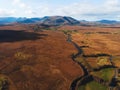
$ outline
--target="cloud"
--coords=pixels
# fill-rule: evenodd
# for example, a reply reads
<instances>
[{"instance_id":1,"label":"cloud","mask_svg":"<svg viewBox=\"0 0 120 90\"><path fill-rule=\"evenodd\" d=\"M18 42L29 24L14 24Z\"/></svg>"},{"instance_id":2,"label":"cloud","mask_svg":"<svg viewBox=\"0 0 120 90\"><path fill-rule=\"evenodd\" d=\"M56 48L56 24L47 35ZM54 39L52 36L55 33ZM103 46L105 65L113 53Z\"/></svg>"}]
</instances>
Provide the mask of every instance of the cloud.
<instances>
[{"instance_id":1,"label":"cloud","mask_svg":"<svg viewBox=\"0 0 120 90\"><path fill-rule=\"evenodd\" d=\"M34 15L36 15L36 12L33 11L29 9L30 10L25 11L25 14Z\"/></svg>"},{"instance_id":2,"label":"cloud","mask_svg":"<svg viewBox=\"0 0 120 90\"><path fill-rule=\"evenodd\" d=\"M20 0L13 0L13 4L16 4L20 2Z\"/></svg>"},{"instance_id":3,"label":"cloud","mask_svg":"<svg viewBox=\"0 0 120 90\"><path fill-rule=\"evenodd\" d=\"M13 3L11 3L15 6L17 6L21 8L28 8L28 6L20 0L13 0Z\"/></svg>"},{"instance_id":4,"label":"cloud","mask_svg":"<svg viewBox=\"0 0 120 90\"><path fill-rule=\"evenodd\" d=\"M117 18L119 14L120 16L120 1L118 0L104 0L104 1L103 3L99 5L97 4L93 4L92 2L74 3L73 4L64 6L54 9L54 11L60 15L65 15L69 16L69 15L77 18L80 19L96 20L99 19L119 19Z\"/></svg>"},{"instance_id":5,"label":"cloud","mask_svg":"<svg viewBox=\"0 0 120 90\"><path fill-rule=\"evenodd\" d=\"M27 5L25 2L22 1L22 0L13 0L12 5L17 8L18 11L17 12L19 15L18 16L20 16L20 17L24 16L24 17L27 16L27 17L32 17L33 15L35 15L35 12L32 9L31 6ZM21 15L21 16L20 16Z\"/></svg>"},{"instance_id":6,"label":"cloud","mask_svg":"<svg viewBox=\"0 0 120 90\"><path fill-rule=\"evenodd\" d=\"M4 9L0 11L1 14L9 15L8 14L15 16L19 16L36 17L51 16L58 15L67 16L71 16L78 19L83 20L81 19L90 20L107 19L116 19L120 20L119 18L120 16L120 0L101 0L100 5L99 3L95 3L95 0L87 0L79 1L79 0L75 2L68 5L66 4L61 5L61 4L59 5L47 2L38 1L38 3L33 2L35 3L34 4L29 2L30 3L23 2L26 0L12 0L12 5L16 10L15 12L12 8L12 10Z\"/></svg>"},{"instance_id":7,"label":"cloud","mask_svg":"<svg viewBox=\"0 0 120 90\"><path fill-rule=\"evenodd\" d=\"M106 0L105 5L110 6L116 6L114 7L119 6L119 0Z\"/></svg>"},{"instance_id":8,"label":"cloud","mask_svg":"<svg viewBox=\"0 0 120 90\"><path fill-rule=\"evenodd\" d=\"M105 0L105 2L101 5L96 5L91 2L92 3L88 2L81 2L83 3L79 2L78 4L78 2L70 4L71 5L63 5L57 6L55 7L51 5L46 3L47 4L40 4L39 7L36 7L37 9L32 8L32 10L28 12L35 12L34 15L41 16L41 17L44 16L60 15L65 16L70 16L80 19L86 19L91 20L100 19L100 17L103 18L111 18L111 16L117 14L119 12L120 8L118 8L120 5L117 3L120 1L116 0ZM111 7L112 5L112 9Z\"/></svg>"},{"instance_id":9,"label":"cloud","mask_svg":"<svg viewBox=\"0 0 120 90\"><path fill-rule=\"evenodd\" d=\"M16 10L12 10L8 11L7 9L0 9L0 16L4 16L2 17L7 16L11 16L15 14Z\"/></svg>"}]
</instances>

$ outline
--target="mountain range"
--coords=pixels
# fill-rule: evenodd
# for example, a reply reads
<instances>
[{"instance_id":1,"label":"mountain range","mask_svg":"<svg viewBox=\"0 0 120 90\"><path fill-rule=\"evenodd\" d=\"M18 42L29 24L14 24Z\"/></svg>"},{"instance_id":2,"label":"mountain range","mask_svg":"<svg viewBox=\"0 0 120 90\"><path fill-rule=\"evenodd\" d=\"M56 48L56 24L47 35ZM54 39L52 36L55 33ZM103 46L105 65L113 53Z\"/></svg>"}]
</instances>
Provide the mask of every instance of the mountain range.
<instances>
[{"instance_id":1,"label":"mountain range","mask_svg":"<svg viewBox=\"0 0 120 90\"><path fill-rule=\"evenodd\" d=\"M44 16L46 17L39 18L37 17L33 18L19 17L20 18L14 17L1 17L0 20L0 25L13 24L13 23L28 24L38 24L53 25L110 25L113 24L111 25L116 24L120 24L120 22L119 21L111 20L107 20L93 21L89 22L91 21L79 20L77 20L71 17L67 16Z\"/></svg>"}]
</instances>

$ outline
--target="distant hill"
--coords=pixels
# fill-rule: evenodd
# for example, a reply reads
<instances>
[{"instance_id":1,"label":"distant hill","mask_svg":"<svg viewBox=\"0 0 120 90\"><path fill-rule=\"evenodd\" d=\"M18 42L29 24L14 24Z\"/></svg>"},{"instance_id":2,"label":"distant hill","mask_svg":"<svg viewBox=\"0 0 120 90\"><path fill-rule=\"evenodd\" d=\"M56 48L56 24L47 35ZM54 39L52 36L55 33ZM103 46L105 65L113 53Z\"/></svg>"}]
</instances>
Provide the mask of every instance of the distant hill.
<instances>
[{"instance_id":1,"label":"distant hill","mask_svg":"<svg viewBox=\"0 0 120 90\"><path fill-rule=\"evenodd\" d=\"M38 18L27 18L24 20L20 20L19 22L19 20L16 22L21 23L28 24L40 22L39 21L42 19Z\"/></svg>"},{"instance_id":2,"label":"distant hill","mask_svg":"<svg viewBox=\"0 0 120 90\"><path fill-rule=\"evenodd\" d=\"M102 26L115 25L120 25L120 21L112 20L106 20L94 21L89 21L81 20L80 23L81 21L80 25L85 26Z\"/></svg>"},{"instance_id":3,"label":"distant hill","mask_svg":"<svg viewBox=\"0 0 120 90\"><path fill-rule=\"evenodd\" d=\"M77 20L71 17L63 16L45 16L47 17L43 17L40 21L41 24L54 25L77 25L81 23Z\"/></svg>"},{"instance_id":4,"label":"distant hill","mask_svg":"<svg viewBox=\"0 0 120 90\"><path fill-rule=\"evenodd\" d=\"M15 22L17 19L18 18L10 17L1 17L0 20L0 24L3 24Z\"/></svg>"},{"instance_id":5,"label":"distant hill","mask_svg":"<svg viewBox=\"0 0 120 90\"><path fill-rule=\"evenodd\" d=\"M120 22L113 20L99 20L101 21L96 21L103 24L116 24L120 23Z\"/></svg>"},{"instance_id":6,"label":"distant hill","mask_svg":"<svg viewBox=\"0 0 120 90\"><path fill-rule=\"evenodd\" d=\"M0 24L7 24L11 23L9 24L13 23L17 22L16 23L31 24L37 24L35 23L39 24L52 25L78 25L81 23L79 21L71 17L63 16L46 16L42 18L18 18L10 17L0 18Z\"/></svg>"},{"instance_id":7,"label":"distant hill","mask_svg":"<svg viewBox=\"0 0 120 90\"><path fill-rule=\"evenodd\" d=\"M37 23L35 22L40 21L40 18L30 18L22 17L18 18L14 17L1 17L0 20L0 24L5 24L18 23L27 23L25 24L33 23Z\"/></svg>"},{"instance_id":8,"label":"distant hill","mask_svg":"<svg viewBox=\"0 0 120 90\"><path fill-rule=\"evenodd\" d=\"M21 18L9 17L1 17L0 20L0 24L9 24L22 21L28 19L26 18Z\"/></svg>"},{"instance_id":9,"label":"distant hill","mask_svg":"<svg viewBox=\"0 0 120 90\"><path fill-rule=\"evenodd\" d=\"M46 17L39 18L37 17L33 18L19 17L20 18L12 17L1 17L0 20L0 25L12 24L13 23L28 24L35 24L50 25L59 25L57 26L64 25L75 25L90 26L99 26L103 25L101 26L106 25L111 25L120 24L120 22L119 21L111 20L107 20L93 21L88 21L82 20L80 21L68 16L44 16Z\"/></svg>"}]
</instances>

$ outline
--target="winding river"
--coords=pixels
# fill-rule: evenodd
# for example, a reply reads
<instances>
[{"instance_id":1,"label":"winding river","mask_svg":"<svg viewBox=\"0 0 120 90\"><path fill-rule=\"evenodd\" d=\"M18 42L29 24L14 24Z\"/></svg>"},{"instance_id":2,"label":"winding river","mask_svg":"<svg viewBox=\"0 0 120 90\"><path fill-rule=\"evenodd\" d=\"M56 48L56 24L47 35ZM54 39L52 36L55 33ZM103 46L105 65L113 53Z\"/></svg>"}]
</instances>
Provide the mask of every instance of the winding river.
<instances>
[{"instance_id":1,"label":"winding river","mask_svg":"<svg viewBox=\"0 0 120 90\"><path fill-rule=\"evenodd\" d=\"M84 52L82 48L83 47L78 46L75 42L72 41L72 38L70 34L67 34L67 41L73 45L77 50L78 52L75 54L71 56L73 57L71 57L73 61L79 65L82 69L84 74L83 75L83 76L78 77L72 81L71 85L70 86L70 90L77 90L77 87L80 82L80 80L81 80L86 77L90 77L91 78L95 81L105 86L109 87L109 90L113 90L113 86L114 87L117 85L116 80L117 75L117 71L115 68L115 74L111 81L112 82L107 82L100 78L90 75L91 70L95 71L98 71L105 68L113 68L114 66L113 62L112 61L112 56L108 56L111 58L109 59L112 65L113 66L102 67L98 69L94 69L94 70L89 66L89 67L84 66L82 63L76 60L77 57L83 57L84 59Z\"/></svg>"}]
</instances>

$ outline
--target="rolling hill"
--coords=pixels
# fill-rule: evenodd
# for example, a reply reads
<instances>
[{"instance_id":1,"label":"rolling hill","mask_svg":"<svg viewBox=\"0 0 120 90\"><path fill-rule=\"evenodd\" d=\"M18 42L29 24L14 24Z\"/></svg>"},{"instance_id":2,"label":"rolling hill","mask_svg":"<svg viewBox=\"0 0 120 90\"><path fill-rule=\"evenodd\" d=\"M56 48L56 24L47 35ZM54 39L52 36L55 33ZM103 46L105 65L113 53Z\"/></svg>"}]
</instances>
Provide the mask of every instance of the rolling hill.
<instances>
[{"instance_id":1,"label":"rolling hill","mask_svg":"<svg viewBox=\"0 0 120 90\"><path fill-rule=\"evenodd\" d=\"M43 17L40 22L40 23L50 25L77 25L81 23L77 20L71 17L63 16L50 16L52 17L46 16L48 17Z\"/></svg>"},{"instance_id":2,"label":"rolling hill","mask_svg":"<svg viewBox=\"0 0 120 90\"><path fill-rule=\"evenodd\" d=\"M63 16L46 16L42 18L20 18L10 17L6 17L0 18L0 24L3 24L1 25L6 24L16 23L25 24L38 24L53 25L78 25L81 23L79 21L71 17Z\"/></svg>"},{"instance_id":3,"label":"rolling hill","mask_svg":"<svg viewBox=\"0 0 120 90\"><path fill-rule=\"evenodd\" d=\"M36 17L31 18L23 17L17 17L19 18L15 17L1 17L0 20L0 25L13 24L13 23L26 24L40 24L44 25L42 24L47 25L52 25L56 26L67 25L74 25L89 26L94 26L109 25L116 25L120 24L120 22L115 20L106 20L92 21L81 20L77 20L71 17L67 16L47 16L43 17L40 17L42 18Z\"/></svg>"}]
</instances>

